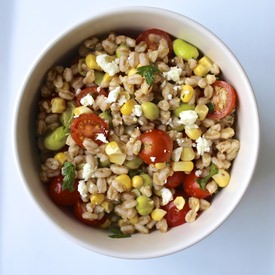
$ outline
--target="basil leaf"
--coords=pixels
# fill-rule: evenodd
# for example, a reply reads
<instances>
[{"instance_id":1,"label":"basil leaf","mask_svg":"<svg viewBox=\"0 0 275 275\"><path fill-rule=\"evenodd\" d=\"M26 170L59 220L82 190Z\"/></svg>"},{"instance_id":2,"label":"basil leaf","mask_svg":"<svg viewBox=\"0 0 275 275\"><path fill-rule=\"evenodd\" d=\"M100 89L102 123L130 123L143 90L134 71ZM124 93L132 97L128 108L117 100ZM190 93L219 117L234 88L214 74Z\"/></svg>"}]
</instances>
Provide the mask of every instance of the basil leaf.
<instances>
[{"instance_id":1,"label":"basil leaf","mask_svg":"<svg viewBox=\"0 0 275 275\"><path fill-rule=\"evenodd\" d=\"M121 232L119 228L115 227L114 227L110 229L113 234L109 235L110 238L126 238L131 237L131 234L125 234Z\"/></svg>"},{"instance_id":2,"label":"basil leaf","mask_svg":"<svg viewBox=\"0 0 275 275\"><path fill-rule=\"evenodd\" d=\"M205 177L201 179L197 179L198 184L199 182L200 188L204 191L206 191L206 185L212 176L218 173L218 168L216 168L216 166L212 163L211 162L209 174Z\"/></svg>"},{"instance_id":3,"label":"basil leaf","mask_svg":"<svg viewBox=\"0 0 275 275\"><path fill-rule=\"evenodd\" d=\"M152 86L154 81L154 78L156 73L160 73L160 71L155 65L151 64L150 65L139 67L137 69L137 73L143 76L145 79L148 85Z\"/></svg>"},{"instance_id":4,"label":"basil leaf","mask_svg":"<svg viewBox=\"0 0 275 275\"><path fill-rule=\"evenodd\" d=\"M62 190L68 190L71 192L72 192L76 189L74 189L75 175L75 169L74 165L70 162L66 161L63 166L61 172L64 177L63 178L62 186Z\"/></svg>"}]
</instances>

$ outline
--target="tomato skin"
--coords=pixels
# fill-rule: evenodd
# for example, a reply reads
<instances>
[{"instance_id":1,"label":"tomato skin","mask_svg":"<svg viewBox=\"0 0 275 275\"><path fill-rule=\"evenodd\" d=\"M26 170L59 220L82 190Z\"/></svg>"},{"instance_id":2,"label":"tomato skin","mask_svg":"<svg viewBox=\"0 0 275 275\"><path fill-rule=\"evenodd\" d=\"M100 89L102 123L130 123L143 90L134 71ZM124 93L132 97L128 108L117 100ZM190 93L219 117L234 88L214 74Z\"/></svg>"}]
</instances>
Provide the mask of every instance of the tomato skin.
<instances>
[{"instance_id":1,"label":"tomato skin","mask_svg":"<svg viewBox=\"0 0 275 275\"><path fill-rule=\"evenodd\" d=\"M177 188L177 187L182 185L185 177L187 175L183 172L174 172L172 176L170 176L167 178L167 182L165 183L165 187L169 188L170 189Z\"/></svg>"},{"instance_id":2,"label":"tomato skin","mask_svg":"<svg viewBox=\"0 0 275 275\"><path fill-rule=\"evenodd\" d=\"M186 173L185 179L183 183L183 189L185 193L188 197L193 197L201 199L206 198L211 196L211 195L208 190L204 191L205 190L201 189L199 184L196 180L200 178L196 176L194 171L187 175Z\"/></svg>"},{"instance_id":3,"label":"tomato skin","mask_svg":"<svg viewBox=\"0 0 275 275\"><path fill-rule=\"evenodd\" d=\"M80 92L77 96L75 100L75 107L82 106L82 104L80 102L82 98L89 94L91 94L92 95L94 99L99 95L103 95L107 97L108 94L107 93L103 88L96 86L90 86L92 87L87 87Z\"/></svg>"},{"instance_id":4,"label":"tomato skin","mask_svg":"<svg viewBox=\"0 0 275 275\"><path fill-rule=\"evenodd\" d=\"M165 218L169 227L175 227L180 225L186 223L185 217L189 210L191 209L188 204L188 201L187 198L184 206L183 209L179 210L175 205L173 201L171 201L166 205L162 208L168 213L165 216Z\"/></svg>"},{"instance_id":5,"label":"tomato skin","mask_svg":"<svg viewBox=\"0 0 275 275\"><path fill-rule=\"evenodd\" d=\"M151 34L159 35L159 36L167 41L167 44L169 48L169 55L171 55L173 51L172 42L170 35L166 32L162 30L158 29L149 29L139 34L136 40L136 42L138 45L141 41L145 41L148 46L149 49L153 50L157 50L159 45L157 44L159 43L155 42L150 41L149 36Z\"/></svg>"},{"instance_id":6,"label":"tomato skin","mask_svg":"<svg viewBox=\"0 0 275 275\"><path fill-rule=\"evenodd\" d=\"M234 88L228 83L224 81L218 80L212 84L213 90L214 88L213 101L214 111L208 114L206 118L217 120L222 118L228 115L233 111L236 106L237 98L237 94ZM226 90L226 102L224 102L222 108L219 106L221 98L221 96L218 91L220 89L224 89L225 92Z\"/></svg>"},{"instance_id":7,"label":"tomato skin","mask_svg":"<svg viewBox=\"0 0 275 275\"><path fill-rule=\"evenodd\" d=\"M78 185L78 181L77 179L74 183L74 190L75 191L71 192L67 189L63 190L62 187L63 176L60 175L52 179L48 188L50 198L52 199L54 203L60 206L72 206L79 200L80 196L80 195L77 189Z\"/></svg>"},{"instance_id":8,"label":"tomato skin","mask_svg":"<svg viewBox=\"0 0 275 275\"><path fill-rule=\"evenodd\" d=\"M78 200L74 206L73 212L76 219L87 225L91 226L95 226L95 227L99 226L105 222L107 218L107 217L105 214L102 219L98 220L92 220L84 219L82 216L82 215L85 211L85 207L84 203L79 200Z\"/></svg>"},{"instance_id":9,"label":"tomato skin","mask_svg":"<svg viewBox=\"0 0 275 275\"><path fill-rule=\"evenodd\" d=\"M150 130L145 132L141 134L140 139L143 145L143 149L141 151L139 155L142 160L147 164L151 164L163 162L167 162L171 157L173 149L173 142L169 135L165 132L161 130L157 129L153 129L155 130Z\"/></svg>"},{"instance_id":10,"label":"tomato skin","mask_svg":"<svg viewBox=\"0 0 275 275\"><path fill-rule=\"evenodd\" d=\"M82 114L75 118L72 122L70 126L70 131L71 135L74 140L79 146L83 147L83 142L84 138L88 138L91 139L99 145L102 144L102 141L96 139L98 134L104 134L105 137L108 137L108 127L104 120L95 114L91 113L87 113L89 114Z\"/></svg>"}]
</instances>

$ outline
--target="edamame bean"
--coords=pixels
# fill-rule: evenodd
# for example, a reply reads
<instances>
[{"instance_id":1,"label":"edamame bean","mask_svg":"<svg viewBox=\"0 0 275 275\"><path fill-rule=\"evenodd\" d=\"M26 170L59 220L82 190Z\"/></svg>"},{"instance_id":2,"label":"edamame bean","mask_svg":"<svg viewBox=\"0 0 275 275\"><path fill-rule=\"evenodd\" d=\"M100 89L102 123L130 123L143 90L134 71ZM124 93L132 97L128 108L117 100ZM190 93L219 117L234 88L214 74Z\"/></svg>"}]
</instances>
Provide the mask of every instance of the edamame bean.
<instances>
[{"instance_id":1,"label":"edamame bean","mask_svg":"<svg viewBox=\"0 0 275 275\"><path fill-rule=\"evenodd\" d=\"M68 131L64 126L60 126L54 130L52 132L45 136L44 141L44 145L46 149L54 151L61 149L66 143L66 142Z\"/></svg>"},{"instance_id":2,"label":"edamame bean","mask_svg":"<svg viewBox=\"0 0 275 275\"><path fill-rule=\"evenodd\" d=\"M182 103L184 104L180 104L180 106L173 111L173 114L178 117L179 117L179 115L182 111L193 110L195 109L195 105L194 104Z\"/></svg>"},{"instance_id":3,"label":"edamame bean","mask_svg":"<svg viewBox=\"0 0 275 275\"><path fill-rule=\"evenodd\" d=\"M173 41L173 48L175 55L181 57L186 60L190 59L191 58L197 59L199 55L199 52L197 48L192 45L181 39L177 39Z\"/></svg>"},{"instance_id":4,"label":"edamame bean","mask_svg":"<svg viewBox=\"0 0 275 275\"><path fill-rule=\"evenodd\" d=\"M154 202L153 200L149 198L144 195L141 195L136 198L137 206L136 204L136 208L137 212L141 215L149 215L152 211L154 208Z\"/></svg>"},{"instance_id":5,"label":"edamame bean","mask_svg":"<svg viewBox=\"0 0 275 275\"><path fill-rule=\"evenodd\" d=\"M153 185L153 181L151 177L149 176L151 175L145 174L141 174L142 179L143 177L143 183L144 181L143 186L152 186Z\"/></svg>"},{"instance_id":6,"label":"edamame bean","mask_svg":"<svg viewBox=\"0 0 275 275\"><path fill-rule=\"evenodd\" d=\"M109 125L112 125L112 118L109 112L110 111L105 111L99 114L100 119L101 117L104 121L105 120L109 121Z\"/></svg>"},{"instance_id":7,"label":"edamame bean","mask_svg":"<svg viewBox=\"0 0 275 275\"><path fill-rule=\"evenodd\" d=\"M131 160L126 161L124 164L130 169L135 169L139 168L139 166L143 163L142 159L141 159L138 157L135 158Z\"/></svg>"},{"instance_id":8,"label":"edamame bean","mask_svg":"<svg viewBox=\"0 0 275 275\"><path fill-rule=\"evenodd\" d=\"M61 123L66 127L68 127L71 122L73 115L73 111L75 107L75 106L73 102L68 102L67 105L67 107L65 111L61 114L60 119Z\"/></svg>"},{"instance_id":9,"label":"edamame bean","mask_svg":"<svg viewBox=\"0 0 275 275\"><path fill-rule=\"evenodd\" d=\"M142 110L145 117L151 121L156 120L159 116L159 107L155 104L151 102L143 102L141 105Z\"/></svg>"},{"instance_id":10,"label":"edamame bean","mask_svg":"<svg viewBox=\"0 0 275 275\"><path fill-rule=\"evenodd\" d=\"M101 83L105 73L104 72L95 70L94 72L95 76L95 81L94 79L95 84L99 86Z\"/></svg>"}]
</instances>

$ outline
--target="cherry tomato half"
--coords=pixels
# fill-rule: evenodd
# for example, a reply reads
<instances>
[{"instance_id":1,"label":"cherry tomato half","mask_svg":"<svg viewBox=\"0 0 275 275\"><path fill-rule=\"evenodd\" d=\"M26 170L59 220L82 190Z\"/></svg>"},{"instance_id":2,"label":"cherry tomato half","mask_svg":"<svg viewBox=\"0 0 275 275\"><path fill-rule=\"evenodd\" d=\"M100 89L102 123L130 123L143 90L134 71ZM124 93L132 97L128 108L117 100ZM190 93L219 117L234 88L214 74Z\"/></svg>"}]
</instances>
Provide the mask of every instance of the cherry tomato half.
<instances>
[{"instance_id":1,"label":"cherry tomato half","mask_svg":"<svg viewBox=\"0 0 275 275\"><path fill-rule=\"evenodd\" d=\"M164 31L157 29L150 29L145 31L140 34L139 35L136 40L136 41L138 45L141 41L145 41L148 46L149 49L153 50L157 50L159 46L159 42L162 38L166 40L169 50L169 54L170 56L173 51L172 42L170 35ZM155 36L151 38L150 34L154 35Z\"/></svg>"},{"instance_id":2,"label":"cherry tomato half","mask_svg":"<svg viewBox=\"0 0 275 275\"><path fill-rule=\"evenodd\" d=\"M165 216L165 218L169 227L173 227L186 223L185 216L186 218L186 215L191 208L189 206L186 199L186 201L184 207L180 210L176 207L173 201L170 202L162 208L168 213Z\"/></svg>"},{"instance_id":3,"label":"cherry tomato half","mask_svg":"<svg viewBox=\"0 0 275 275\"><path fill-rule=\"evenodd\" d=\"M89 114L82 114L75 118L72 122L70 126L70 131L71 135L74 140L79 146L83 147L83 141L86 137L87 138L91 139L99 145L103 142L97 139L98 134L103 134L106 138L108 135L108 127L106 123L100 117L95 114L91 113L87 113Z\"/></svg>"},{"instance_id":4,"label":"cherry tomato half","mask_svg":"<svg viewBox=\"0 0 275 275\"><path fill-rule=\"evenodd\" d=\"M141 134L140 139L142 143L143 147L139 155L142 160L147 164L151 164L156 163L165 162L169 160L172 154L173 146L173 142L169 135L165 132L161 130L157 129L153 129L155 130L150 130Z\"/></svg>"},{"instance_id":5,"label":"cherry tomato half","mask_svg":"<svg viewBox=\"0 0 275 275\"><path fill-rule=\"evenodd\" d=\"M198 178L195 174L195 172L194 171L189 174L186 174L185 177L183 184L183 189L187 196L190 197L195 197L201 199L209 197L211 195L208 190L204 191L200 186L198 182L196 181Z\"/></svg>"},{"instance_id":6,"label":"cherry tomato half","mask_svg":"<svg viewBox=\"0 0 275 275\"><path fill-rule=\"evenodd\" d=\"M165 187L169 188L170 189L177 188L177 187L182 185L185 177L187 175L183 172L179 172L181 171L177 172L174 172L172 176L170 176L167 178L167 182L165 183Z\"/></svg>"},{"instance_id":7,"label":"cherry tomato half","mask_svg":"<svg viewBox=\"0 0 275 275\"><path fill-rule=\"evenodd\" d=\"M216 119L214 120L220 119L226 116L231 113L234 109L236 105L237 98L237 94L233 87L225 81L217 80L212 85L214 91L212 103L214 108L213 112L210 112L207 117L210 119Z\"/></svg>"},{"instance_id":8,"label":"cherry tomato half","mask_svg":"<svg viewBox=\"0 0 275 275\"><path fill-rule=\"evenodd\" d=\"M81 91L77 96L75 102L75 104L77 107L83 105L80 102L82 98L89 94L93 96L93 97L95 100L98 95L103 95L107 97L107 93L103 88L96 86L90 86L92 87L88 87L82 90Z\"/></svg>"},{"instance_id":9,"label":"cherry tomato half","mask_svg":"<svg viewBox=\"0 0 275 275\"><path fill-rule=\"evenodd\" d=\"M107 218L105 214L102 219L98 220L92 220L84 219L82 216L85 211L85 204L83 203L79 200L74 206L74 207L73 211L76 218L83 223L87 225L94 226L99 226L105 222Z\"/></svg>"},{"instance_id":10,"label":"cherry tomato half","mask_svg":"<svg viewBox=\"0 0 275 275\"><path fill-rule=\"evenodd\" d=\"M60 206L72 206L79 200L80 196L80 195L77 189L78 185L77 179L74 183L74 191L72 192L66 189L64 191L62 188L63 176L60 175L52 179L52 181L51 181L48 189L50 198L54 201L54 203Z\"/></svg>"}]
</instances>

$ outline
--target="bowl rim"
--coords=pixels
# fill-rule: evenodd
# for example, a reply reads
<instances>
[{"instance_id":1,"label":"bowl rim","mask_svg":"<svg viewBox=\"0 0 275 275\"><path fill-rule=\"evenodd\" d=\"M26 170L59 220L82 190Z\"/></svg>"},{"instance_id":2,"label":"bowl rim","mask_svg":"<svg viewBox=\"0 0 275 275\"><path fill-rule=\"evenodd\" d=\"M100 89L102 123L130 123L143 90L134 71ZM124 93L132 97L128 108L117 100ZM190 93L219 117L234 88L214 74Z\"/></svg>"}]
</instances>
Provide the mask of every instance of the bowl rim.
<instances>
[{"instance_id":1,"label":"bowl rim","mask_svg":"<svg viewBox=\"0 0 275 275\"><path fill-rule=\"evenodd\" d=\"M259 113L255 96L251 83L243 67L234 54L222 40L206 27L188 16L166 9L149 6L126 6L122 7L114 8L102 11L93 16L72 24L65 30L56 35L38 54L30 66L29 69L23 79L23 83L20 87L15 106L12 118L12 136L13 146L12 146L16 167L20 180L31 199L44 215L58 230L66 235L81 246L104 255L120 258L137 259L153 258L173 254L189 247L197 243L212 233L220 227L224 222L234 211L244 195L252 179L258 159L260 143ZM18 125L17 121L20 114L21 105L20 104L25 93L25 90L32 75L36 67L39 63L44 55L59 41L63 40L68 35L85 24L96 21L103 17L115 16L129 11L136 12L162 13L170 17L184 18L188 21L192 23L195 27L207 32L213 39L229 53L241 72L246 83L251 91L251 95L256 118L255 122L254 120L256 132L254 152L255 157L251 167L252 174L251 172L247 180L248 183L240 194L236 202L220 220L216 221L215 225L210 227L203 235L198 236L192 244L181 248L175 249L173 247L169 247L164 251L156 251L145 256L141 255L128 255L127 252L123 253L119 253L105 249L100 249L97 247L91 247L81 241L75 236L64 229L55 221L53 216L48 213L40 203L38 198L34 197L26 177L25 172L19 159L18 129Z\"/></svg>"}]
</instances>

